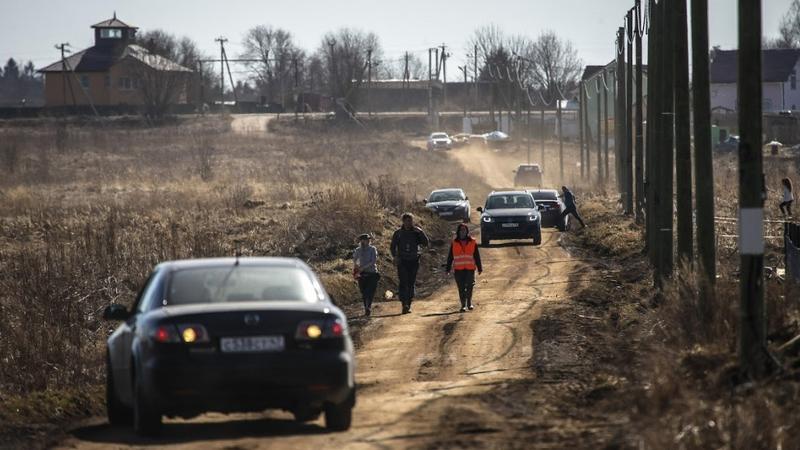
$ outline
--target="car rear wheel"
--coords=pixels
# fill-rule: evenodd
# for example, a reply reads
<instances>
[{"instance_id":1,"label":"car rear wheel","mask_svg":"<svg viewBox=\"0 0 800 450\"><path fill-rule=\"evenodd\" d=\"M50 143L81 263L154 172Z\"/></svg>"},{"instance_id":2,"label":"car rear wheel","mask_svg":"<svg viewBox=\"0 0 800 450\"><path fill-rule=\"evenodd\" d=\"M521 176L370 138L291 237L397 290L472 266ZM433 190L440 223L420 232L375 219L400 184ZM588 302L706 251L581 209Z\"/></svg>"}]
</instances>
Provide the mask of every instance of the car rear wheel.
<instances>
[{"instance_id":1,"label":"car rear wheel","mask_svg":"<svg viewBox=\"0 0 800 450\"><path fill-rule=\"evenodd\" d=\"M132 421L132 410L120 401L116 393L115 382L114 383L113 372L109 357L106 364L107 371L106 384L106 402L107 416L109 423L114 426L125 425L130 425Z\"/></svg>"},{"instance_id":2,"label":"car rear wheel","mask_svg":"<svg viewBox=\"0 0 800 450\"><path fill-rule=\"evenodd\" d=\"M160 433L162 425L162 417L160 413L149 400L145 394L143 384L138 376L134 381L134 399L133 418L134 430L137 434L145 436L154 436Z\"/></svg>"},{"instance_id":3,"label":"car rear wheel","mask_svg":"<svg viewBox=\"0 0 800 450\"><path fill-rule=\"evenodd\" d=\"M346 431L351 427L352 421L352 412L355 402L355 390L350 395L347 400L340 404L327 404L324 409L325 423L326 428L332 431Z\"/></svg>"},{"instance_id":4,"label":"car rear wheel","mask_svg":"<svg viewBox=\"0 0 800 450\"><path fill-rule=\"evenodd\" d=\"M297 422L310 422L318 419L321 413L320 409L314 409L306 407L302 407L304 408L299 408L292 411L294 417Z\"/></svg>"},{"instance_id":5,"label":"car rear wheel","mask_svg":"<svg viewBox=\"0 0 800 450\"><path fill-rule=\"evenodd\" d=\"M562 232L566 231L567 226L566 225L566 219L561 219L557 222L556 226L559 231Z\"/></svg>"}]
</instances>

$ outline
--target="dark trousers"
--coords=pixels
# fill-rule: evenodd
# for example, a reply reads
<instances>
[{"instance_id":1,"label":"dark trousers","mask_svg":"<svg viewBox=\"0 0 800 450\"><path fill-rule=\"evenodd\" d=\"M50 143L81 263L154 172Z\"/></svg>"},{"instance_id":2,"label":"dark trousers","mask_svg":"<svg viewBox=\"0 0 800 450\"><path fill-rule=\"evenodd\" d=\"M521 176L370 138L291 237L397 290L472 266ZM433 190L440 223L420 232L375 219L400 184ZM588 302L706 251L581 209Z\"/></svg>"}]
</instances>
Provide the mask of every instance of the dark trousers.
<instances>
[{"instance_id":1,"label":"dark trousers","mask_svg":"<svg viewBox=\"0 0 800 450\"><path fill-rule=\"evenodd\" d=\"M458 289L459 297L462 308L472 304L471 303L475 279L475 270L455 270L454 275Z\"/></svg>"},{"instance_id":2,"label":"dark trousers","mask_svg":"<svg viewBox=\"0 0 800 450\"><path fill-rule=\"evenodd\" d=\"M419 258L405 260L401 259L398 265L399 293L400 299L404 306L410 306L415 294L415 288L416 278L419 266Z\"/></svg>"},{"instance_id":3,"label":"dark trousers","mask_svg":"<svg viewBox=\"0 0 800 450\"><path fill-rule=\"evenodd\" d=\"M358 279L358 283L365 309L371 309L372 304L378 284L380 278L380 274L374 273L362 272Z\"/></svg>"},{"instance_id":4,"label":"dark trousers","mask_svg":"<svg viewBox=\"0 0 800 450\"><path fill-rule=\"evenodd\" d=\"M779 207L781 211L784 215L787 215L787 211L789 216L793 215L792 214L791 208L793 201L786 201L788 202L784 202L780 203Z\"/></svg>"},{"instance_id":5,"label":"dark trousers","mask_svg":"<svg viewBox=\"0 0 800 450\"><path fill-rule=\"evenodd\" d=\"M585 227L585 223L584 222L578 213L576 207L574 206L570 206L572 207L568 207L560 214L559 219L559 221L569 214L572 214L581 224L581 225Z\"/></svg>"}]
</instances>

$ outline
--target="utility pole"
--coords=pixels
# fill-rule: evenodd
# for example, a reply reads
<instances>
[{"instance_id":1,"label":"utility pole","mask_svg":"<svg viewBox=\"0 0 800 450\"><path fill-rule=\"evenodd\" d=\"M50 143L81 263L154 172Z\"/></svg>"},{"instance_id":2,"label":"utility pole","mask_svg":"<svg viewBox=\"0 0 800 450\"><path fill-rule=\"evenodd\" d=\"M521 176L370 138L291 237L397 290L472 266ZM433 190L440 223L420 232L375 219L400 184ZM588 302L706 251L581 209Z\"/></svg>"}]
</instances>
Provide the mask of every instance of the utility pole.
<instances>
[{"instance_id":1,"label":"utility pole","mask_svg":"<svg viewBox=\"0 0 800 450\"><path fill-rule=\"evenodd\" d=\"M544 102L541 107L540 134L541 132L541 167L544 172L546 166L545 153L545 107Z\"/></svg>"},{"instance_id":2,"label":"utility pole","mask_svg":"<svg viewBox=\"0 0 800 450\"><path fill-rule=\"evenodd\" d=\"M299 117L298 116L299 112L298 110L298 106L302 107L305 112L305 108L304 103L300 101L299 86L299 74L298 59L295 55L293 58L294 76L294 81L295 103L295 122L297 122Z\"/></svg>"},{"instance_id":3,"label":"utility pole","mask_svg":"<svg viewBox=\"0 0 800 450\"><path fill-rule=\"evenodd\" d=\"M368 75L367 92L367 96L368 116L371 117L372 115L371 94L372 72L372 57L373 49L368 47L367 52L367 65Z\"/></svg>"},{"instance_id":4,"label":"utility pole","mask_svg":"<svg viewBox=\"0 0 800 450\"><path fill-rule=\"evenodd\" d=\"M584 82L583 86L584 92L584 96L586 100L586 104L583 110L584 118L583 122L586 129L585 134L585 142L586 146L585 150L586 176L587 180L591 185L591 147L593 139L592 140L591 124L589 120L589 102L588 83Z\"/></svg>"},{"instance_id":5,"label":"utility pole","mask_svg":"<svg viewBox=\"0 0 800 450\"><path fill-rule=\"evenodd\" d=\"M409 64L409 53L405 52L404 58L405 62L403 76L403 87L406 87L410 86L410 75L408 66Z\"/></svg>"},{"instance_id":6,"label":"utility pole","mask_svg":"<svg viewBox=\"0 0 800 450\"><path fill-rule=\"evenodd\" d=\"M433 110L432 105L433 101L432 94L432 81L433 77L432 60L432 49L428 48L429 58L429 67L428 90L428 118L430 126L432 127L432 118Z\"/></svg>"},{"instance_id":7,"label":"utility pole","mask_svg":"<svg viewBox=\"0 0 800 450\"><path fill-rule=\"evenodd\" d=\"M606 184L610 180L609 163L609 110L608 106L609 96L609 87L606 81L606 73L604 70L603 76L604 90L603 99L604 121L604 156L605 164L604 173Z\"/></svg>"},{"instance_id":8,"label":"utility pole","mask_svg":"<svg viewBox=\"0 0 800 450\"><path fill-rule=\"evenodd\" d=\"M477 57L478 48L476 44L474 47L473 59L474 57L473 66L473 81L475 90L474 95L474 104L472 109L475 110L477 109L479 102L479 96L478 73L478 55Z\"/></svg>"},{"instance_id":9,"label":"utility pole","mask_svg":"<svg viewBox=\"0 0 800 450\"><path fill-rule=\"evenodd\" d=\"M626 173L624 169L625 165L624 137L625 115L625 81L624 58L624 27L619 27L617 32L616 51L617 56L615 76L616 85L615 90L615 166L618 191L624 196L625 177Z\"/></svg>"},{"instance_id":10,"label":"utility pole","mask_svg":"<svg viewBox=\"0 0 800 450\"><path fill-rule=\"evenodd\" d=\"M656 4L656 0L648 0L650 13L648 39L648 95L647 118L647 141L645 165L645 188L646 194L645 211L646 248L651 266L655 267L658 248L657 235L657 215L656 202L658 182L657 171L659 156L661 129L661 116L660 111L661 105L661 58L662 46L661 29L662 16L660 6Z\"/></svg>"},{"instance_id":11,"label":"utility pole","mask_svg":"<svg viewBox=\"0 0 800 450\"><path fill-rule=\"evenodd\" d=\"M527 163L530 164L531 147L533 135L532 131L531 120L531 115L530 102L527 108L527 123L528 127L527 150Z\"/></svg>"},{"instance_id":12,"label":"utility pole","mask_svg":"<svg viewBox=\"0 0 800 450\"><path fill-rule=\"evenodd\" d=\"M224 58L225 54L224 49L224 44L229 40L223 37L218 37L214 42L219 42L220 46L220 80L221 106L220 111L224 112L224 90L225 83Z\"/></svg>"},{"instance_id":13,"label":"utility pole","mask_svg":"<svg viewBox=\"0 0 800 450\"><path fill-rule=\"evenodd\" d=\"M598 183L601 187L604 186L604 180L602 160L602 118L601 101L602 99L600 83L601 80L599 76L595 81L597 96L597 106L596 110L597 114L597 159Z\"/></svg>"},{"instance_id":14,"label":"utility pole","mask_svg":"<svg viewBox=\"0 0 800 450\"><path fill-rule=\"evenodd\" d=\"M463 66L459 66L459 69L462 70L464 78L464 100L463 104L464 112L464 118L468 117L467 116L468 102L469 98L468 89L468 83L467 76L468 68L466 64Z\"/></svg>"},{"instance_id":15,"label":"utility pole","mask_svg":"<svg viewBox=\"0 0 800 450\"><path fill-rule=\"evenodd\" d=\"M559 138L559 161L560 179L563 183L564 178L563 149L563 137L562 118L562 114L561 103L563 99L559 97L559 99L556 104L557 106L556 115L557 113L558 140Z\"/></svg>"},{"instance_id":16,"label":"utility pole","mask_svg":"<svg viewBox=\"0 0 800 450\"><path fill-rule=\"evenodd\" d=\"M715 210L712 144L711 139L710 88L709 61L708 0L691 0L692 40L692 75L693 97L695 187L697 248L701 273L700 296L704 306L709 307L715 295L714 288L716 277L715 243L716 241L714 219Z\"/></svg>"},{"instance_id":17,"label":"utility pole","mask_svg":"<svg viewBox=\"0 0 800 450\"><path fill-rule=\"evenodd\" d=\"M741 315L739 356L741 371L753 378L760 378L766 375L767 369L766 338L766 318L764 300L763 256L764 250L763 217L764 191L762 141L762 56L761 52L762 32L762 17L761 0L738 0L739 63L738 67L739 129L740 134L739 153L739 247L741 261L740 274Z\"/></svg>"},{"instance_id":18,"label":"utility pole","mask_svg":"<svg viewBox=\"0 0 800 450\"><path fill-rule=\"evenodd\" d=\"M675 161L677 220L678 250L678 258L692 265L693 255L692 181L691 142L690 120L691 116L689 87L688 32L686 0L677 0L675 6L675 21L674 25L675 35L674 60L675 112Z\"/></svg>"},{"instance_id":19,"label":"utility pole","mask_svg":"<svg viewBox=\"0 0 800 450\"><path fill-rule=\"evenodd\" d=\"M68 81L66 65L66 58L65 53L69 51L67 48L71 44L67 43L62 43L54 45L56 49L60 50L61 54L62 70L62 106L66 106L67 101L66 100L67 81Z\"/></svg>"},{"instance_id":20,"label":"utility pole","mask_svg":"<svg viewBox=\"0 0 800 450\"><path fill-rule=\"evenodd\" d=\"M661 131L660 140L662 144L659 150L660 159L658 165L659 193L656 200L659 220L657 241L659 245L657 271L657 283L659 287L663 286L664 281L671 275L673 267L673 222L674 210L673 206L674 138L674 72L671 68L673 62L675 13L674 4L676 0L661 0L663 24L662 31L663 39L661 57L661 68L669 68L663 71L662 85L661 122Z\"/></svg>"},{"instance_id":21,"label":"utility pole","mask_svg":"<svg viewBox=\"0 0 800 450\"><path fill-rule=\"evenodd\" d=\"M632 214L634 209L634 201L633 197L634 193L633 152L633 43L633 8L627 12L627 29L626 74L625 78L626 82L626 92L625 96L626 100L625 144L625 184L624 188L625 192L625 198L624 209L626 214Z\"/></svg>"},{"instance_id":22,"label":"utility pole","mask_svg":"<svg viewBox=\"0 0 800 450\"><path fill-rule=\"evenodd\" d=\"M579 120L579 138L580 160L580 169L581 179L585 179L584 170L585 172L584 155L584 116L583 112L585 108L586 100L585 102L584 82L580 80L579 85L579 108L578 112Z\"/></svg>"},{"instance_id":23,"label":"utility pole","mask_svg":"<svg viewBox=\"0 0 800 450\"><path fill-rule=\"evenodd\" d=\"M635 97L635 212L634 216L637 223L642 223L644 213L643 209L645 200L644 181L644 135L643 102L643 88L644 84L643 71L642 38L645 31L641 29L642 25L642 9L641 0L636 0L635 7L636 14L634 31L635 39L636 76Z\"/></svg>"},{"instance_id":24,"label":"utility pole","mask_svg":"<svg viewBox=\"0 0 800 450\"><path fill-rule=\"evenodd\" d=\"M447 100L447 81L446 62L449 56L446 52L446 45L443 43L441 46L441 60L443 76L442 101L443 108L446 108Z\"/></svg>"}]
</instances>

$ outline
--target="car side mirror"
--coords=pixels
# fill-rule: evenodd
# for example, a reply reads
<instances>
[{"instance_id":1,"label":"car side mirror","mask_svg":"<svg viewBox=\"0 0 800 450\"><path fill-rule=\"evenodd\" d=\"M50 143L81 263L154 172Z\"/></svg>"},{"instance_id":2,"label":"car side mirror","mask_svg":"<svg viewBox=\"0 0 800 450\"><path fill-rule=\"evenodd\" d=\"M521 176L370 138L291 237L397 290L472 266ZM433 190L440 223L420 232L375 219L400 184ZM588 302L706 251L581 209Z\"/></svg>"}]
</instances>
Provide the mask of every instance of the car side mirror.
<instances>
[{"instance_id":1,"label":"car side mirror","mask_svg":"<svg viewBox=\"0 0 800 450\"><path fill-rule=\"evenodd\" d=\"M483 213L484 210L482 206L481 208L480 205L477 209L477 210L479 213Z\"/></svg>"},{"instance_id":2,"label":"car side mirror","mask_svg":"<svg viewBox=\"0 0 800 450\"><path fill-rule=\"evenodd\" d=\"M512 170L512 173L517 173L517 170Z\"/></svg>"},{"instance_id":3,"label":"car side mirror","mask_svg":"<svg viewBox=\"0 0 800 450\"><path fill-rule=\"evenodd\" d=\"M428 200L426 199L424 199L422 200L423 204L427 204L428 202Z\"/></svg>"},{"instance_id":4,"label":"car side mirror","mask_svg":"<svg viewBox=\"0 0 800 450\"><path fill-rule=\"evenodd\" d=\"M332 294L328 294L328 296L331 302L334 306L338 306L338 304L335 298Z\"/></svg>"},{"instance_id":5,"label":"car side mirror","mask_svg":"<svg viewBox=\"0 0 800 450\"><path fill-rule=\"evenodd\" d=\"M464 200L469 200L469 198L467 195Z\"/></svg>"},{"instance_id":6,"label":"car side mirror","mask_svg":"<svg viewBox=\"0 0 800 450\"><path fill-rule=\"evenodd\" d=\"M124 321L128 319L131 315L131 314L126 307L120 304L112 303L106 307L103 313L103 319L111 321Z\"/></svg>"}]
</instances>

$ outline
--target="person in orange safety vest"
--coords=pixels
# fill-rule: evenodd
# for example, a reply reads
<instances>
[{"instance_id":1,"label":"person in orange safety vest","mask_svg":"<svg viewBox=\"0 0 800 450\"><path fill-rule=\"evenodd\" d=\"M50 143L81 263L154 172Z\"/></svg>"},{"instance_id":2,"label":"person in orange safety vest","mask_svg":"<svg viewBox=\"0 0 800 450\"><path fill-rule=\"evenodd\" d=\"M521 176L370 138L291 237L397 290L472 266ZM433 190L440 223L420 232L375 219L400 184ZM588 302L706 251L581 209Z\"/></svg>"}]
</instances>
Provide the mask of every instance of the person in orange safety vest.
<instances>
[{"instance_id":1,"label":"person in orange safety vest","mask_svg":"<svg viewBox=\"0 0 800 450\"><path fill-rule=\"evenodd\" d=\"M473 289L475 282L475 270L482 274L482 266L477 241L471 237L468 226L462 223L458 225L455 238L452 242L448 256L446 267L446 271L449 275L452 269L458 287L459 297L461 304L460 312L464 312L468 309L473 311L472 297Z\"/></svg>"}]
</instances>

